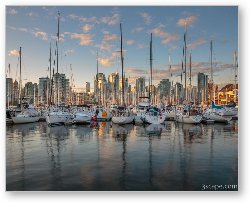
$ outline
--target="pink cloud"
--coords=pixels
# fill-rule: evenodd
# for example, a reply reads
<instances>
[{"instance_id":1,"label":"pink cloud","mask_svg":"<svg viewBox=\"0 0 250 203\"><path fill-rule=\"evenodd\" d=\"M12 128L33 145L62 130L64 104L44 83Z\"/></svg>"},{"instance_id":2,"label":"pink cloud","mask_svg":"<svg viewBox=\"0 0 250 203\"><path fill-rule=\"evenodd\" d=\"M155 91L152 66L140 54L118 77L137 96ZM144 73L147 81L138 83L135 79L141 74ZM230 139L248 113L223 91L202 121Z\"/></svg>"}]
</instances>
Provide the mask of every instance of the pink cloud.
<instances>
[{"instance_id":1,"label":"pink cloud","mask_svg":"<svg viewBox=\"0 0 250 203\"><path fill-rule=\"evenodd\" d=\"M95 36L91 34L82 34L72 33L71 36L72 39L80 39L80 45L89 45L93 43L93 39L91 39Z\"/></svg>"},{"instance_id":2,"label":"pink cloud","mask_svg":"<svg viewBox=\"0 0 250 203\"><path fill-rule=\"evenodd\" d=\"M173 33L174 34L170 33L169 33L163 30L162 27L157 27L153 29L152 32L155 36L162 38L162 43L165 44L166 44L172 41L176 41L179 40L179 36L177 34Z\"/></svg>"},{"instance_id":3,"label":"pink cloud","mask_svg":"<svg viewBox=\"0 0 250 203\"><path fill-rule=\"evenodd\" d=\"M195 16L190 16L188 17L179 19L177 23L177 25L183 27L187 26L187 27L194 24L197 20L197 17Z\"/></svg>"}]
</instances>

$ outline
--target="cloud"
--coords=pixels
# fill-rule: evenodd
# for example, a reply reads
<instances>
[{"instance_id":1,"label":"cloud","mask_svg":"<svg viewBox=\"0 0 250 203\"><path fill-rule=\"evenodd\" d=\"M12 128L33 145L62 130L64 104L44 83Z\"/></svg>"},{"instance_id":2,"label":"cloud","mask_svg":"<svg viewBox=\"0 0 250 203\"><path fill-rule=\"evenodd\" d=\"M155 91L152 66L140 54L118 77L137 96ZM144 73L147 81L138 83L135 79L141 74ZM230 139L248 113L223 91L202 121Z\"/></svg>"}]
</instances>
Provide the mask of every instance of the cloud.
<instances>
[{"instance_id":1,"label":"cloud","mask_svg":"<svg viewBox=\"0 0 250 203\"><path fill-rule=\"evenodd\" d=\"M82 16L78 16L78 15L71 13L73 14L69 14L68 17L70 20L81 21L79 22L87 23L91 23L95 24L99 23L96 17L94 16L93 16L89 18Z\"/></svg>"},{"instance_id":2,"label":"cloud","mask_svg":"<svg viewBox=\"0 0 250 203\"><path fill-rule=\"evenodd\" d=\"M73 20L79 20L79 16L78 16L74 14L69 14L68 17Z\"/></svg>"},{"instance_id":3,"label":"cloud","mask_svg":"<svg viewBox=\"0 0 250 203\"><path fill-rule=\"evenodd\" d=\"M127 40L126 43L128 45L132 45L136 42L135 41L130 39L131 40Z\"/></svg>"},{"instance_id":4,"label":"cloud","mask_svg":"<svg viewBox=\"0 0 250 203\"><path fill-rule=\"evenodd\" d=\"M17 10L13 9L15 8L11 8L9 9L8 9L7 13L11 15L16 15L18 13Z\"/></svg>"},{"instance_id":5,"label":"cloud","mask_svg":"<svg viewBox=\"0 0 250 203\"><path fill-rule=\"evenodd\" d=\"M103 35L104 33L102 41L99 45L96 46L100 48L98 49L109 51L111 51L114 46L114 43L119 39L117 35L115 34L110 33L107 31L103 31Z\"/></svg>"},{"instance_id":6,"label":"cloud","mask_svg":"<svg viewBox=\"0 0 250 203\"><path fill-rule=\"evenodd\" d=\"M15 49L14 50L10 50L8 53L8 56L19 56L19 51Z\"/></svg>"},{"instance_id":7,"label":"cloud","mask_svg":"<svg viewBox=\"0 0 250 203\"><path fill-rule=\"evenodd\" d=\"M111 58L99 58L99 62L102 66L106 67L110 67L112 64L113 63Z\"/></svg>"},{"instance_id":8,"label":"cloud","mask_svg":"<svg viewBox=\"0 0 250 203\"><path fill-rule=\"evenodd\" d=\"M19 31L24 32L28 32L28 29L26 28L19 28Z\"/></svg>"},{"instance_id":9,"label":"cloud","mask_svg":"<svg viewBox=\"0 0 250 203\"><path fill-rule=\"evenodd\" d=\"M143 31L145 29L142 27L137 27L135 28L131 31L132 33L139 32Z\"/></svg>"},{"instance_id":10,"label":"cloud","mask_svg":"<svg viewBox=\"0 0 250 203\"><path fill-rule=\"evenodd\" d=\"M48 39L48 34L46 32L38 31L39 32L34 32L34 36L43 40L47 41Z\"/></svg>"},{"instance_id":11,"label":"cloud","mask_svg":"<svg viewBox=\"0 0 250 203\"><path fill-rule=\"evenodd\" d=\"M162 26L159 26L150 31L156 36L162 38L162 44L166 44L172 41L176 41L179 40L179 35L170 33L167 32L162 29Z\"/></svg>"},{"instance_id":12,"label":"cloud","mask_svg":"<svg viewBox=\"0 0 250 203\"><path fill-rule=\"evenodd\" d=\"M17 30L17 28L12 26L7 26L9 29L13 30Z\"/></svg>"},{"instance_id":13,"label":"cloud","mask_svg":"<svg viewBox=\"0 0 250 203\"><path fill-rule=\"evenodd\" d=\"M137 49L142 49L150 47L149 46L142 43L138 43L137 45Z\"/></svg>"},{"instance_id":14,"label":"cloud","mask_svg":"<svg viewBox=\"0 0 250 203\"><path fill-rule=\"evenodd\" d=\"M150 13L144 12L142 12L138 14L140 14L140 15L143 19L146 24L150 24L152 20L152 17L148 14Z\"/></svg>"},{"instance_id":15,"label":"cloud","mask_svg":"<svg viewBox=\"0 0 250 203\"><path fill-rule=\"evenodd\" d=\"M120 19L120 17L118 13L114 13L112 16L108 16L104 17L101 18L100 22L108 25L115 25L119 23Z\"/></svg>"},{"instance_id":16,"label":"cloud","mask_svg":"<svg viewBox=\"0 0 250 203\"><path fill-rule=\"evenodd\" d=\"M207 43L207 40L203 38L201 38L187 45L188 48L194 48L203 44Z\"/></svg>"},{"instance_id":17,"label":"cloud","mask_svg":"<svg viewBox=\"0 0 250 203\"><path fill-rule=\"evenodd\" d=\"M80 45L91 45L93 43L93 39L91 39L95 36L92 34L84 34L72 33L71 35L71 39L80 39Z\"/></svg>"},{"instance_id":18,"label":"cloud","mask_svg":"<svg viewBox=\"0 0 250 203\"><path fill-rule=\"evenodd\" d=\"M65 40L65 35L64 34L60 34L59 38L59 42L64 42ZM52 34L51 39L56 40L58 39L58 36L54 35L53 36Z\"/></svg>"},{"instance_id":19,"label":"cloud","mask_svg":"<svg viewBox=\"0 0 250 203\"><path fill-rule=\"evenodd\" d=\"M177 25L183 27L187 26L187 27L192 25L196 22L198 18L195 16L190 16L188 17L179 19L177 22Z\"/></svg>"},{"instance_id":20,"label":"cloud","mask_svg":"<svg viewBox=\"0 0 250 203\"><path fill-rule=\"evenodd\" d=\"M89 24L86 24L82 27L83 31L84 32L86 33L90 31L94 28L94 25Z\"/></svg>"}]
</instances>

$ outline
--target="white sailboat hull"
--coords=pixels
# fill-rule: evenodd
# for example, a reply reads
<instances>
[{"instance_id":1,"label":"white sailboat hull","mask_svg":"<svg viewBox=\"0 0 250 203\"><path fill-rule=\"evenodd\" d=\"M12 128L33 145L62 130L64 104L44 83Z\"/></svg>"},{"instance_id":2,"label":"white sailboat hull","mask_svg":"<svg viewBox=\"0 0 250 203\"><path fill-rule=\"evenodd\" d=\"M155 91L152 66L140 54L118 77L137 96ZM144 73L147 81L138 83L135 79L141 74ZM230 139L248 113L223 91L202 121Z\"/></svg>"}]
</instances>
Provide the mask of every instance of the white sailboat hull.
<instances>
[{"instance_id":1,"label":"white sailboat hull","mask_svg":"<svg viewBox=\"0 0 250 203\"><path fill-rule=\"evenodd\" d=\"M200 115L191 116L187 115L177 114L176 117L176 121L181 123L192 124L197 124L201 122L202 118L202 116Z\"/></svg>"},{"instance_id":2,"label":"white sailboat hull","mask_svg":"<svg viewBox=\"0 0 250 203\"><path fill-rule=\"evenodd\" d=\"M70 120L70 115L68 114L50 114L46 116L46 121L48 125L54 125L63 124L68 121Z\"/></svg>"},{"instance_id":3,"label":"white sailboat hull","mask_svg":"<svg viewBox=\"0 0 250 203\"><path fill-rule=\"evenodd\" d=\"M16 116L18 117L12 117L13 123L18 124L30 123L37 122L38 121L40 117L39 116L35 117L20 117Z\"/></svg>"},{"instance_id":4,"label":"white sailboat hull","mask_svg":"<svg viewBox=\"0 0 250 203\"><path fill-rule=\"evenodd\" d=\"M161 115L156 116L150 115L145 115L145 122L151 124L160 124L164 123L165 119L165 116L164 115L160 116Z\"/></svg>"},{"instance_id":5,"label":"white sailboat hull","mask_svg":"<svg viewBox=\"0 0 250 203\"><path fill-rule=\"evenodd\" d=\"M207 120L214 120L215 122L226 123L231 120L231 116L230 118L223 117L223 116L212 113L208 114L204 113L206 114L203 114L203 117Z\"/></svg>"},{"instance_id":6,"label":"white sailboat hull","mask_svg":"<svg viewBox=\"0 0 250 203\"><path fill-rule=\"evenodd\" d=\"M78 113L74 116L73 121L73 123L78 124L89 124L91 121L91 115L88 114Z\"/></svg>"},{"instance_id":7,"label":"white sailboat hull","mask_svg":"<svg viewBox=\"0 0 250 203\"><path fill-rule=\"evenodd\" d=\"M129 124L133 122L134 118L134 116L117 116L119 117L114 116L113 118L112 116L112 122L116 124L122 125L125 124Z\"/></svg>"}]
</instances>

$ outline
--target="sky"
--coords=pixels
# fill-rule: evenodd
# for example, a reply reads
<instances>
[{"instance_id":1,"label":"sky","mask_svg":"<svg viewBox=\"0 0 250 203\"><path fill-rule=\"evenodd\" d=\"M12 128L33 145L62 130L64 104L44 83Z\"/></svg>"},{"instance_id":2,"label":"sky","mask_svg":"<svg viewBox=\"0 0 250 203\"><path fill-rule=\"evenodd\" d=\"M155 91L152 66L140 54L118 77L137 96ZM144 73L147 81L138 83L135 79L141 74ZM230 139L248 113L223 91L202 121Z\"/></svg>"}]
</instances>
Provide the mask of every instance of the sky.
<instances>
[{"instance_id":1,"label":"sky","mask_svg":"<svg viewBox=\"0 0 250 203\"><path fill-rule=\"evenodd\" d=\"M6 6L6 74L15 79L19 78L18 65L18 49L22 46L22 76L24 83L29 81L38 82L39 78L48 76L49 56L49 47L52 46L52 56L55 60L58 10L60 14L59 70L60 73L65 73L68 78L73 78L73 85L77 88L84 87L86 82L90 82L93 89L93 82L96 71L96 55L99 54L99 72L103 72L107 76L115 71L121 73L120 50L120 28L118 24L122 23L125 76L129 78L130 84L134 84L137 77L149 78L150 59L149 45L151 32L153 36L153 83L157 84L162 79L170 77L169 65L171 64L172 82L180 82L181 64L183 57L183 36L186 29L187 35L187 49L188 57L187 67L189 71L189 55L192 55L192 85L197 85L197 73L202 72L210 75L210 41L213 40L213 74L214 82L221 85L234 82L233 55L238 49L238 8L234 6L119 6L38 6ZM11 71L7 70L10 63Z\"/></svg>"}]
</instances>

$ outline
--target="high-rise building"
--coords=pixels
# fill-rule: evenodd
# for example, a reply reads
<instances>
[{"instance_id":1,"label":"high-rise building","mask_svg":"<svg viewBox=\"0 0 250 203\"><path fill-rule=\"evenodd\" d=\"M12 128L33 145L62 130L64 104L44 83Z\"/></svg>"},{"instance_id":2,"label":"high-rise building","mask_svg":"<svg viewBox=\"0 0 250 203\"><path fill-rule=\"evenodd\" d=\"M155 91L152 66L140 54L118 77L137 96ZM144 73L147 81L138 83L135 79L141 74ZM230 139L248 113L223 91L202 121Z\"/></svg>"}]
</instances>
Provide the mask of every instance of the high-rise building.
<instances>
[{"instance_id":1,"label":"high-rise building","mask_svg":"<svg viewBox=\"0 0 250 203\"><path fill-rule=\"evenodd\" d=\"M6 78L6 106L8 106L12 105L13 97L13 82L12 78Z\"/></svg>"},{"instance_id":2,"label":"high-rise building","mask_svg":"<svg viewBox=\"0 0 250 203\"><path fill-rule=\"evenodd\" d=\"M27 82L26 84L25 82L24 89L24 96L23 94L24 97L33 98L34 92L34 86L32 82Z\"/></svg>"},{"instance_id":3,"label":"high-rise building","mask_svg":"<svg viewBox=\"0 0 250 203\"><path fill-rule=\"evenodd\" d=\"M159 95L161 100L164 99L168 101L169 103L170 101L170 95L171 81L170 83L169 79L162 79L159 84L158 87Z\"/></svg>"},{"instance_id":4,"label":"high-rise building","mask_svg":"<svg viewBox=\"0 0 250 203\"><path fill-rule=\"evenodd\" d=\"M197 100L198 98L198 104L203 103L205 103L207 101L208 97L208 76L203 73L198 73L197 87L198 93Z\"/></svg>"},{"instance_id":5,"label":"high-rise building","mask_svg":"<svg viewBox=\"0 0 250 203\"><path fill-rule=\"evenodd\" d=\"M178 82L175 84L175 88L174 92L175 94L174 99L176 104L181 104L184 100L184 88L182 84Z\"/></svg>"},{"instance_id":6,"label":"high-rise building","mask_svg":"<svg viewBox=\"0 0 250 203\"><path fill-rule=\"evenodd\" d=\"M69 95L70 97L69 79L66 79L66 78L65 74L56 73L55 75L54 73L53 80L53 99L55 104L63 105L64 104L68 104L69 100L70 100Z\"/></svg>"},{"instance_id":7,"label":"high-rise building","mask_svg":"<svg viewBox=\"0 0 250 203\"><path fill-rule=\"evenodd\" d=\"M145 95L145 79L144 77L140 77L136 79L136 82L135 86L136 90L136 94L137 102L139 97L144 97Z\"/></svg>"},{"instance_id":8,"label":"high-rise building","mask_svg":"<svg viewBox=\"0 0 250 203\"><path fill-rule=\"evenodd\" d=\"M12 97L13 95L12 99L13 101L12 105L17 106L19 103L19 84L16 79L13 84L13 90Z\"/></svg>"},{"instance_id":9,"label":"high-rise building","mask_svg":"<svg viewBox=\"0 0 250 203\"><path fill-rule=\"evenodd\" d=\"M38 93L38 98L39 104L43 104L42 105L50 103L49 102L49 96L51 91L50 88L50 79L47 77L41 77L40 79L39 77Z\"/></svg>"},{"instance_id":10,"label":"high-rise building","mask_svg":"<svg viewBox=\"0 0 250 203\"><path fill-rule=\"evenodd\" d=\"M105 75L102 73L98 73L98 74L97 78L94 78L94 91L96 95L96 97L95 101L99 104L106 105L107 103L107 88L108 90L107 85L107 81Z\"/></svg>"},{"instance_id":11,"label":"high-rise building","mask_svg":"<svg viewBox=\"0 0 250 203\"><path fill-rule=\"evenodd\" d=\"M86 82L86 93L90 93L90 82Z\"/></svg>"},{"instance_id":12,"label":"high-rise building","mask_svg":"<svg viewBox=\"0 0 250 203\"><path fill-rule=\"evenodd\" d=\"M108 90L109 98L111 102L111 103L116 104L114 103L118 103L119 97L119 75L116 71L116 73L113 73L108 76Z\"/></svg>"}]
</instances>

